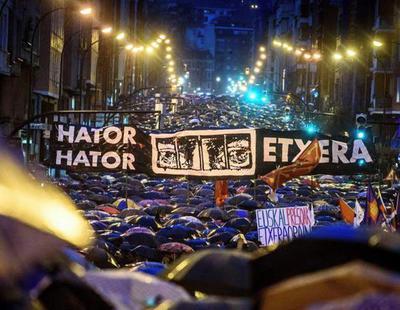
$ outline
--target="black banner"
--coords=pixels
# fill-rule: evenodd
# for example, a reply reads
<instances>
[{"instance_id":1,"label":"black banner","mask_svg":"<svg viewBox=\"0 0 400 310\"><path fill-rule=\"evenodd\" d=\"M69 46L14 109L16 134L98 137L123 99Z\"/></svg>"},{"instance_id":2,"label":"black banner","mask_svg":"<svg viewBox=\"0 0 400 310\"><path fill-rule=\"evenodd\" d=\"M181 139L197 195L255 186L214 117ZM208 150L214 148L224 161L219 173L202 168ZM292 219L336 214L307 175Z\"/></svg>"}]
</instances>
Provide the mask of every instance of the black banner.
<instances>
[{"instance_id":1,"label":"black banner","mask_svg":"<svg viewBox=\"0 0 400 310\"><path fill-rule=\"evenodd\" d=\"M283 166L288 165L295 161L302 152L314 139L318 139L321 151L321 158L318 166L314 169L313 174L348 175L362 173L375 173L375 149L370 139L352 139L348 137L338 136L332 136L317 133L311 135L304 131L274 131L263 129L257 129L257 154L259 155L257 159L257 175L262 175L277 168L279 166Z\"/></svg>"},{"instance_id":2,"label":"black banner","mask_svg":"<svg viewBox=\"0 0 400 310\"><path fill-rule=\"evenodd\" d=\"M132 126L125 126L121 125L98 128L76 125L58 124L54 124L51 134L50 153L50 165L51 167L74 171L90 172L111 171L124 171L138 173L150 173L150 168L151 147L149 137L139 130Z\"/></svg>"},{"instance_id":3,"label":"black banner","mask_svg":"<svg viewBox=\"0 0 400 310\"><path fill-rule=\"evenodd\" d=\"M75 125L55 124L51 134L50 166L57 168L76 171L124 171L132 173L143 173L168 177L183 176L205 179L246 178L254 178L265 174L278 167L291 164L314 139L318 139L322 154L320 162L313 174L329 174L338 175L364 173L375 173L375 154L372 142L367 139L354 139L320 134L310 135L303 131L274 131L263 129L222 129L190 130L171 133L153 133L149 136L131 126L113 126L101 128L93 128Z\"/></svg>"}]
</instances>

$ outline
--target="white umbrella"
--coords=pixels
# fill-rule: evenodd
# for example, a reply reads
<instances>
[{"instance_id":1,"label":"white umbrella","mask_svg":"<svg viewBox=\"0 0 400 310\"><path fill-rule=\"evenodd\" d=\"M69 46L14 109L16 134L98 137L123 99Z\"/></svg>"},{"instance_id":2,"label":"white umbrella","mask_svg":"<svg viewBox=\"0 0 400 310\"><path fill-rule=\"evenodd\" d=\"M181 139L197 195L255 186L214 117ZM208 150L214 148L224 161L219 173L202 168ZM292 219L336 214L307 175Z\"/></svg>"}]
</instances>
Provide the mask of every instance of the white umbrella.
<instances>
[{"instance_id":1,"label":"white umbrella","mask_svg":"<svg viewBox=\"0 0 400 310\"><path fill-rule=\"evenodd\" d=\"M158 303L168 300L175 302L178 301L190 301L191 297L184 289L176 285L146 274L138 272L129 272L126 270L109 270L107 271L90 271L84 276L84 280L101 295L114 305L119 310L130 310L143 309L150 306L154 306Z\"/></svg>"}]
</instances>

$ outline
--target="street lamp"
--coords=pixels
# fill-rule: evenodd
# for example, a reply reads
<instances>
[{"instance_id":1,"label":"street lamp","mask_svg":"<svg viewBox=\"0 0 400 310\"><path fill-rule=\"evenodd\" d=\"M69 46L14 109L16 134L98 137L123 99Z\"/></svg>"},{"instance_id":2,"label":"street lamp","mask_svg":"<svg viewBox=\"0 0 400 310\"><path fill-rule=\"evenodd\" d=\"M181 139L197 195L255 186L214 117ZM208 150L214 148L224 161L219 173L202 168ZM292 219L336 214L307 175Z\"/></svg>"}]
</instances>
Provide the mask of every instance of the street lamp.
<instances>
[{"instance_id":1,"label":"street lamp","mask_svg":"<svg viewBox=\"0 0 400 310\"><path fill-rule=\"evenodd\" d=\"M260 59L265 60L267 57L268 56L264 53L260 55Z\"/></svg>"},{"instance_id":2,"label":"street lamp","mask_svg":"<svg viewBox=\"0 0 400 310\"><path fill-rule=\"evenodd\" d=\"M102 33L106 34L110 34L112 32L113 28L108 26L109 27L105 27L101 29Z\"/></svg>"},{"instance_id":3,"label":"street lamp","mask_svg":"<svg viewBox=\"0 0 400 310\"><path fill-rule=\"evenodd\" d=\"M85 16L90 15L93 13L93 9L90 7L86 7L84 8L83 8L79 11L81 15Z\"/></svg>"},{"instance_id":4,"label":"street lamp","mask_svg":"<svg viewBox=\"0 0 400 310\"><path fill-rule=\"evenodd\" d=\"M273 42L272 42L274 46L281 47L282 46L282 42L278 40L273 40Z\"/></svg>"},{"instance_id":5,"label":"street lamp","mask_svg":"<svg viewBox=\"0 0 400 310\"><path fill-rule=\"evenodd\" d=\"M339 61L343 59L343 55L337 52L335 52L332 57L335 61Z\"/></svg>"},{"instance_id":6,"label":"street lamp","mask_svg":"<svg viewBox=\"0 0 400 310\"><path fill-rule=\"evenodd\" d=\"M378 40L373 40L372 45L377 48L381 47L383 46L383 42L382 42Z\"/></svg>"},{"instance_id":7,"label":"street lamp","mask_svg":"<svg viewBox=\"0 0 400 310\"><path fill-rule=\"evenodd\" d=\"M125 34L124 32L119 32L121 33L117 34L116 39L120 41L124 39L126 35Z\"/></svg>"},{"instance_id":8,"label":"street lamp","mask_svg":"<svg viewBox=\"0 0 400 310\"><path fill-rule=\"evenodd\" d=\"M357 52L353 49L347 49L346 51L346 55L351 58L355 57L357 54Z\"/></svg>"},{"instance_id":9,"label":"street lamp","mask_svg":"<svg viewBox=\"0 0 400 310\"><path fill-rule=\"evenodd\" d=\"M303 56L306 61L310 60L312 57L313 56L309 53L305 53Z\"/></svg>"},{"instance_id":10,"label":"street lamp","mask_svg":"<svg viewBox=\"0 0 400 310\"><path fill-rule=\"evenodd\" d=\"M317 52L312 55L313 59L317 61L321 60L322 56L319 52Z\"/></svg>"}]
</instances>

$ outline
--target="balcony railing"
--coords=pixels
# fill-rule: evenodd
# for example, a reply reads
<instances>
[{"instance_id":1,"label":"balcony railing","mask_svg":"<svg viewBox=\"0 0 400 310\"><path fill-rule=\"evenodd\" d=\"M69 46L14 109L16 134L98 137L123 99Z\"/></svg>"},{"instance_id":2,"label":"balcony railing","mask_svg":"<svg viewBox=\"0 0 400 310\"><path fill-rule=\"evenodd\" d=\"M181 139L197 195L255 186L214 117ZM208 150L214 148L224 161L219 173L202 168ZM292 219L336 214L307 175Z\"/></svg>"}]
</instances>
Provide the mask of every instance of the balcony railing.
<instances>
[{"instance_id":1,"label":"balcony railing","mask_svg":"<svg viewBox=\"0 0 400 310\"><path fill-rule=\"evenodd\" d=\"M380 16L378 16L375 20L374 27L374 31L395 31L394 22L393 18L383 18Z\"/></svg>"}]
</instances>

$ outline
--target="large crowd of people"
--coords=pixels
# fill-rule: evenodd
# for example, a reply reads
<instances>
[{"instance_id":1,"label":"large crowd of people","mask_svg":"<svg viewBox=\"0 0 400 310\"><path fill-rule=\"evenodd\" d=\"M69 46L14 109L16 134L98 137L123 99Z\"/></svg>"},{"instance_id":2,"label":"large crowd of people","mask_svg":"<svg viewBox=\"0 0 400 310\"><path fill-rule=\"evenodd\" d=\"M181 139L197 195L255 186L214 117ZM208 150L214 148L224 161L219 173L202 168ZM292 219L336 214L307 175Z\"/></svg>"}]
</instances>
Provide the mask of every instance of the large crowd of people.
<instances>
[{"instance_id":1,"label":"large crowd of people","mask_svg":"<svg viewBox=\"0 0 400 310\"><path fill-rule=\"evenodd\" d=\"M396 235L377 231L357 233L351 227L345 227L339 204L341 198L352 208L357 200L364 209L367 203L367 188L369 179L365 176L334 176L322 175L291 180L274 193L262 180L229 180L228 185L228 196L220 207L215 204L215 186L213 182L181 178L169 179L150 177L143 174L120 173L71 173L52 179L52 183L68 195L94 232L89 246L79 249L71 246L63 250L63 260L43 266L41 261L32 273L24 275L18 282L20 290L11 290L20 294L7 297L4 291L1 304L14 309L33 307L38 300L44 308L75 309L149 309L214 309L289 308L323 307L359 309L368 298L373 302L382 301L379 305L400 306L400 301L396 294L399 290L399 268L390 262L400 256L400 242ZM278 105L246 103L238 99L223 97L210 99L191 97L174 113L166 113L164 120L165 129L178 130L191 128L258 127L280 130L300 129L306 122L302 114L296 116ZM257 231L256 210L296 206L312 206L314 213L313 237L305 237L278 247L262 248ZM327 283L333 279L342 285L347 281L339 276L349 271L348 281L359 284L347 290L333 286L323 292L322 273L329 269L331 273L323 275ZM387 183L380 186L383 201L388 206L395 206L397 191L394 185ZM392 277L392 282L382 276L379 280L367 275L365 270L373 270L375 275L385 275L388 271ZM315 271L320 272L318 280L305 278ZM301 276L308 285L289 281ZM282 283L298 288L295 293L284 287ZM373 258L383 250L382 260ZM360 285L365 277L369 279L368 284ZM331 258L337 248L337 259ZM387 296L381 295L384 286ZM326 249L318 240L326 242ZM311 283L318 288L314 292Z\"/></svg>"}]
</instances>

